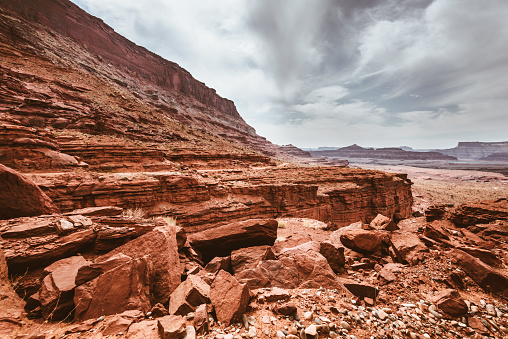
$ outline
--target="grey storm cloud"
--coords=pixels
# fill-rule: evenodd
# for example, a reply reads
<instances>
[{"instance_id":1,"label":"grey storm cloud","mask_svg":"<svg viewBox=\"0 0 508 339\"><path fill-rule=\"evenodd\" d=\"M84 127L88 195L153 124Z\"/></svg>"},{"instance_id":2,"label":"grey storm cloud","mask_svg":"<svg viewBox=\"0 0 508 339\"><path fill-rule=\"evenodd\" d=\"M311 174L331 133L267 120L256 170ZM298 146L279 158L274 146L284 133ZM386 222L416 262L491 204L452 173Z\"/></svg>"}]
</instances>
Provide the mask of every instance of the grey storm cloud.
<instances>
[{"instance_id":1,"label":"grey storm cloud","mask_svg":"<svg viewBox=\"0 0 508 339\"><path fill-rule=\"evenodd\" d=\"M452 147L459 141L486 141L507 140L508 70L508 2L504 0L262 0L188 0L184 2L156 0L135 1L131 0L74 0L92 14L100 17L126 37L183 66L197 78L217 89L219 94L235 101L240 113L260 133L277 144L292 143L302 147L357 144L375 146Z\"/></svg>"}]
</instances>

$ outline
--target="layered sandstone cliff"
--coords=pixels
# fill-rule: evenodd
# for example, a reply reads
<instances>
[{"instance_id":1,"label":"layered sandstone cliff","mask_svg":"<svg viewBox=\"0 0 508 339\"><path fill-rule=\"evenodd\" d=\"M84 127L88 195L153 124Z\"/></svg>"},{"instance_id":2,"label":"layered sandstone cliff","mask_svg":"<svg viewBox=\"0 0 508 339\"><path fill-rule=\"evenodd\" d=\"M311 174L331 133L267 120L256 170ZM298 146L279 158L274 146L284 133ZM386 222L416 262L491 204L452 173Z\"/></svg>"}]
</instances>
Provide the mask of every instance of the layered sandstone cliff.
<instances>
[{"instance_id":1,"label":"layered sandstone cliff","mask_svg":"<svg viewBox=\"0 0 508 339\"><path fill-rule=\"evenodd\" d=\"M31 127L46 127L55 130L72 129L87 133L121 135L136 140L163 142L180 140L190 127L232 142L253 148L269 155L276 155L280 149L255 133L254 129L243 121L232 101L221 97L215 91L196 79L185 69L135 44L121 36L99 19L89 15L68 0L45 0L37 1L13 0L0 2L0 56L2 60L0 76L0 111L6 112L12 117Z\"/></svg>"},{"instance_id":2,"label":"layered sandstone cliff","mask_svg":"<svg viewBox=\"0 0 508 339\"><path fill-rule=\"evenodd\" d=\"M149 216L168 215L177 219L179 224L192 233L234 221L246 220L251 218L300 217L312 218L326 222L333 226L344 226L357 221L370 222L379 212L397 220L410 217L412 204L411 183L403 174L390 174L374 171L333 167L310 168L291 167L241 170L202 170L184 175L177 172L151 173L125 173L109 174L89 173L85 175L73 173L55 174L37 174L31 176L63 212L81 208L112 205L132 209L139 209Z\"/></svg>"},{"instance_id":3,"label":"layered sandstone cliff","mask_svg":"<svg viewBox=\"0 0 508 339\"><path fill-rule=\"evenodd\" d=\"M508 152L508 140L503 142L459 142L457 147L449 149L436 150L443 154L450 155L456 157L460 159L469 160L476 160L481 158L486 157L494 153Z\"/></svg>"}]
</instances>

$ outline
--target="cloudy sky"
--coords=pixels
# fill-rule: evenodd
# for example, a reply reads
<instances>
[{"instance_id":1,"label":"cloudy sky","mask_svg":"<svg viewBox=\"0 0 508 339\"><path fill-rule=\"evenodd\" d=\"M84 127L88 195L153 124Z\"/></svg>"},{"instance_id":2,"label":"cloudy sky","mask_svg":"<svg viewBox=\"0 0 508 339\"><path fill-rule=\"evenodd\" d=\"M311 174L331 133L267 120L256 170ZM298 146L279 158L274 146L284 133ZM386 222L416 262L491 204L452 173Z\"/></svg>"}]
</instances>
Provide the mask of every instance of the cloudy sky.
<instances>
[{"instance_id":1,"label":"cloudy sky","mask_svg":"<svg viewBox=\"0 0 508 339\"><path fill-rule=\"evenodd\" d=\"M72 0L91 14L99 17L125 37L184 67L197 79L216 89L221 96L234 100L242 117L262 135L277 144L292 144L303 147L362 145L379 147L407 145L416 148L441 148L454 147L458 141L499 141L508 139L508 0L213 0Z\"/></svg>"}]
</instances>

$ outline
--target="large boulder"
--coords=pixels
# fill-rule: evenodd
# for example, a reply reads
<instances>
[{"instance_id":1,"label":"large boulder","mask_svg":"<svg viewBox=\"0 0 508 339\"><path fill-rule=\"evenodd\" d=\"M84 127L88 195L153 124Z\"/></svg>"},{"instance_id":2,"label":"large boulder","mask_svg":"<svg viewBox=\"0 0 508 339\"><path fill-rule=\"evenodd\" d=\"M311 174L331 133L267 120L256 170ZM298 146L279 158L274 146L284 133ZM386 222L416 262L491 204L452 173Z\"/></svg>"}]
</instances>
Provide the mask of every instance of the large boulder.
<instances>
[{"instance_id":1,"label":"large boulder","mask_svg":"<svg viewBox=\"0 0 508 339\"><path fill-rule=\"evenodd\" d=\"M370 222L370 226L375 229L379 230L392 231L398 230L399 228L394 222L392 219L385 216L381 214L379 214Z\"/></svg>"},{"instance_id":2,"label":"large boulder","mask_svg":"<svg viewBox=\"0 0 508 339\"><path fill-rule=\"evenodd\" d=\"M273 245L277 236L278 221L274 219L252 219L246 221L236 222L189 235L188 239L191 245L203 254L203 259L206 263L213 258L219 256L228 256L233 251L241 248L264 245Z\"/></svg>"},{"instance_id":3,"label":"large boulder","mask_svg":"<svg viewBox=\"0 0 508 339\"><path fill-rule=\"evenodd\" d=\"M464 246L460 246L456 248L460 250L461 250L479 259L483 262L491 266L496 267L501 267L502 265L502 261L494 252L484 249L474 247Z\"/></svg>"},{"instance_id":4,"label":"large boulder","mask_svg":"<svg viewBox=\"0 0 508 339\"><path fill-rule=\"evenodd\" d=\"M264 245L266 246L257 246L239 249L232 252L231 255L231 263L233 274L239 272L245 269L255 268L260 260L271 260L276 259L275 255L272 250L270 246Z\"/></svg>"},{"instance_id":5,"label":"large boulder","mask_svg":"<svg viewBox=\"0 0 508 339\"><path fill-rule=\"evenodd\" d=\"M461 268L479 285L487 291L493 293L502 292L508 289L508 277L507 277L493 268L484 263L479 259L459 249L454 249L446 253L452 260Z\"/></svg>"},{"instance_id":6,"label":"large boulder","mask_svg":"<svg viewBox=\"0 0 508 339\"><path fill-rule=\"evenodd\" d=\"M16 171L1 164L0 165L0 219L8 219L26 216L33 216L47 214L59 213L59 209L54 204L48 196L32 181L23 176Z\"/></svg>"},{"instance_id":7,"label":"large boulder","mask_svg":"<svg viewBox=\"0 0 508 339\"><path fill-rule=\"evenodd\" d=\"M477 224L486 224L498 220L508 220L508 199L503 198L493 201L487 201L468 203L459 206L451 215L450 220L460 227L465 227Z\"/></svg>"},{"instance_id":8,"label":"large boulder","mask_svg":"<svg viewBox=\"0 0 508 339\"><path fill-rule=\"evenodd\" d=\"M242 316L245 312L249 301L250 295L249 288L244 284L240 284L232 275L225 271L220 271L212 284L210 290L210 299L216 314L217 320L225 324L229 324L234 321L240 321Z\"/></svg>"},{"instance_id":9,"label":"large boulder","mask_svg":"<svg viewBox=\"0 0 508 339\"><path fill-rule=\"evenodd\" d=\"M74 299L75 307L75 319L79 321L99 317L103 315L108 315L121 313L127 310L139 310L145 313L151 309L150 298L150 287L153 283L154 269L148 255L144 257L133 259L127 263L104 273L93 280L79 286L75 290Z\"/></svg>"},{"instance_id":10,"label":"large boulder","mask_svg":"<svg viewBox=\"0 0 508 339\"><path fill-rule=\"evenodd\" d=\"M181 284L181 277L184 267L180 263L177 244L177 227L171 226L157 227L152 231L141 236L119 247L97 259L97 262L105 261L116 255L121 253L132 258L140 258L149 255L154 267L154 279L153 292L154 303L166 303L172 292Z\"/></svg>"},{"instance_id":11,"label":"large boulder","mask_svg":"<svg viewBox=\"0 0 508 339\"><path fill-rule=\"evenodd\" d=\"M181 316L173 315L169 315L158 319L157 323L159 338L164 339L181 339L185 337L186 331L186 324L185 319Z\"/></svg>"},{"instance_id":12,"label":"large boulder","mask_svg":"<svg viewBox=\"0 0 508 339\"><path fill-rule=\"evenodd\" d=\"M83 266L90 263L81 256L73 256L56 262L45 268L41 285L39 292L39 298L41 305L41 310L42 314L45 319L56 320L64 319L71 315L74 305L73 296L74 298L74 290L76 286L75 280L78 270Z\"/></svg>"},{"instance_id":13,"label":"large boulder","mask_svg":"<svg viewBox=\"0 0 508 339\"><path fill-rule=\"evenodd\" d=\"M330 266L335 273L339 272L341 268L343 268L345 264L344 247L337 247L330 242L320 242L320 248L319 252L326 258Z\"/></svg>"},{"instance_id":14,"label":"large boulder","mask_svg":"<svg viewBox=\"0 0 508 339\"><path fill-rule=\"evenodd\" d=\"M199 305L209 303L210 286L203 281L202 279L195 275L189 275L185 281L179 285L175 291L171 294L169 304L169 313L176 315L185 315L195 310Z\"/></svg>"},{"instance_id":15,"label":"large boulder","mask_svg":"<svg viewBox=\"0 0 508 339\"><path fill-rule=\"evenodd\" d=\"M23 311L24 303L15 292L9 280L7 263L6 262L1 244L1 237L0 239L0 318L8 318L21 319ZM1 331L0 335L3 334Z\"/></svg>"},{"instance_id":16,"label":"large boulder","mask_svg":"<svg viewBox=\"0 0 508 339\"><path fill-rule=\"evenodd\" d=\"M437 292L433 297L432 301L438 308L446 314L455 317L460 317L466 315L468 311L468 306L457 291L453 289L448 289Z\"/></svg>"},{"instance_id":17,"label":"large boulder","mask_svg":"<svg viewBox=\"0 0 508 339\"><path fill-rule=\"evenodd\" d=\"M371 230L357 229L352 229L344 232L340 237L340 242L346 247L363 254L367 254L375 252L381 249L383 235L379 232Z\"/></svg>"},{"instance_id":18,"label":"large boulder","mask_svg":"<svg viewBox=\"0 0 508 339\"><path fill-rule=\"evenodd\" d=\"M75 281L76 287L96 278L104 273L124 264L128 263L132 258L131 258L121 253L115 255L109 259L101 262L88 264L81 267L78 270L75 277Z\"/></svg>"},{"instance_id":19,"label":"large boulder","mask_svg":"<svg viewBox=\"0 0 508 339\"><path fill-rule=\"evenodd\" d=\"M251 288L272 287L295 288L318 288L343 289L342 285L338 280L325 257L319 253L321 245L317 242L309 242L292 248L283 249L279 255L279 260L266 260L259 262L256 268L243 270L234 276L241 282L246 283Z\"/></svg>"},{"instance_id":20,"label":"large boulder","mask_svg":"<svg viewBox=\"0 0 508 339\"><path fill-rule=\"evenodd\" d=\"M407 263L414 264L420 260L420 253L428 251L427 247L420 239L417 234L409 232L400 231L396 231L391 233L391 241L393 248L396 253L397 257L401 259L403 263Z\"/></svg>"}]
</instances>

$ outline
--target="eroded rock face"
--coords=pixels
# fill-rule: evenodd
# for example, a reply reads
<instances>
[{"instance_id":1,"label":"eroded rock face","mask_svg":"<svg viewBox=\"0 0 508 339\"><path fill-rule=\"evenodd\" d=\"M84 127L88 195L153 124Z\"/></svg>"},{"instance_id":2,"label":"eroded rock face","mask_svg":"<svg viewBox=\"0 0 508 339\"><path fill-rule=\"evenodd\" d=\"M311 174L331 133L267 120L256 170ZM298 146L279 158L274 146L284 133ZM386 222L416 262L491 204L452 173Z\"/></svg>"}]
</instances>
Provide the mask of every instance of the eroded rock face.
<instances>
[{"instance_id":1,"label":"eroded rock face","mask_svg":"<svg viewBox=\"0 0 508 339\"><path fill-rule=\"evenodd\" d=\"M152 231L123 245L104 255L97 259L97 262L102 262L112 258L113 256L121 253L134 259L149 256L149 260L153 265L154 273L153 297L155 302L165 303L169 298L170 294L176 289L181 282L181 276L184 267L180 264L176 236L177 228L173 226L167 227L157 227Z\"/></svg>"},{"instance_id":2,"label":"eroded rock face","mask_svg":"<svg viewBox=\"0 0 508 339\"><path fill-rule=\"evenodd\" d=\"M19 173L1 164L0 165L0 219L8 219L27 216L33 216L47 214L59 213L58 209L47 195L41 191L39 187L33 182L23 176Z\"/></svg>"},{"instance_id":3,"label":"eroded rock face","mask_svg":"<svg viewBox=\"0 0 508 339\"><path fill-rule=\"evenodd\" d=\"M90 263L81 256L73 256L56 262L45 268L39 294L39 300L41 304L41 311L44 319L51 320L61 320L70 317L75 305L73 301L76 276L79 269Z\"/></svg>"},{"instance_id":4,"label":"eroded rock face","mask_svg":"<svg viewBox=\"0 0 508 339\"><path fill-rule=\"evenodd\" d=\"M241 248L260 245L273 245L277 236L277 228L278 224L276 220L272 219L254 219L230 224L207 230L202 232L191 234L188 239L191 245L203 254L203 260L207 262L215 257L228 255L234 250Z\"/></svg>"},{"instance_id":5,"label":"eroded rock face","mask_svg":"<svg viewBox=\"0 0 508 339\"><path fill-rule=\"evenodd\" d=\"M451 215L450 220L458 226L464 227L477 224L486 224L498 220L508 220L508 199L501 199L494 201L485 201L460 205Z\"/></svg>"},{"instance_id":6,"label":"eroded rock face","mask_svg":"<svg viewBox=\"0 0 508 339\"><path fill-rule=\"evenodd\" d=\"M317 242L309 242L292 248L283 249L279 255L278 260L268 260L260 261L254 269L247 269L235 274L235 276L240 282L245 283L251 288L269 287L296 288L317 288L321 287L342 290L342 285L338 280L325 257L319 253L321 245Z\"/></svg>"},{"instance_id":7,"label":"eroded rock face","mask_svg":"<svg viewBox=\"0 0 508 339\"><path fill-rule=\"evenodd\" d=\"M62 210L66 211L91 206L115 205L126 208L137 206L145 209L153 216L170 212L186 230L187 233L194 233L233 222L257 218L272 218L284 216L306 217L322 221L337 227L345 226L360 220L365 223L372 220L380 213L392 219L402 219L411 216L412 195L410 191L411 183L402 175L385 174L381 172L332 167L313 168L289 167L230 172L221 170L220 176L198 175L180 175L164 173L156 174L137 174L124 178L116 174L78 174L72 173L45 175L34 175L44 190Z\"/></svg>"},{"instance_id":8,"label":"eroded rock face","mask_svg":"<svg viewBox=\"0 0 508 339\"><path fill-rule=\"evenodd\" d=\"M344 232L340 237L340 241L344 246L353 250L360 253L371 253L380 250L382 242L384 236L380 233L376 231L360 229L354 229Z\"/></svg>"},{"instance_id":9,"label":"eroded rock face","mask_svg":"<svg viewBox=\"0 0 508 339\"><path fill-rule=\"evenodd\" d=\"M169 304L169 313L176 315L185 315L195 310L199 305L208 303L210 294L210 286L197 276L195 275L189 275L186 280L177 287L175 291L171 294Z\"/></svg>"},{"instance_id":10,"label":"eroded rock face","mask_svg":"<svg viewBox=\"0 0 508 339\"><path fill-rule=\"evenodd\" d=\"M448 289L446 290L440 291L433 296L432 301L437 307L445 313L451 316L455 317L459 317L467 314L468 310L468 306L457 291L452 289Z\"/></svg>"},{"instance_id":11,"label":"eroded rock face","mask_svg":"<svg viewBox=\"0 0 508 339\"><path fill-rule=\"evenodd\" d=\"M508 289L508 277L497 271L480 260L465 252L457 249L453 249L447 253L456 263L460 267L479 285L486 290L493 293L502 292Z\"/></svg>"},{"instance_id":12,"label":"eroded rock face","mask_svg":"<svg viewBox=\"0 0 508 339\"><path fill-rule=\"evenodd\" d=\"M241 284L230 274L224 271L220 271L217 275L213 283L210 288L210 299L216 314L217 320L223 323L228 324L234 321L240 321L242 314L244 314L249 301L250 294L247 285Z\"/></svg>"},{"instance_id":13,"label":"eroded rock face","mask_svg":"<svg viewBox=\"0 0 508 339\"><path fill-rule=\"evenodd\" d=\"M75 314L75 319L80 321L93 318L97 318L103 315L109 315L123 312L127 310L139 310L145 313L151 309L151 298L150 287L152 286L154 277L154 268L148 255L131 260L127 263L104 273L95 279L77 287L74 294Z\"/></svg>"}]
</instances>

